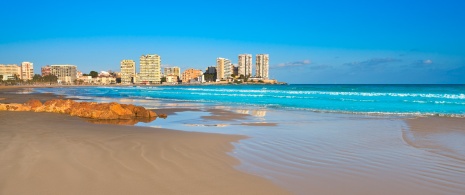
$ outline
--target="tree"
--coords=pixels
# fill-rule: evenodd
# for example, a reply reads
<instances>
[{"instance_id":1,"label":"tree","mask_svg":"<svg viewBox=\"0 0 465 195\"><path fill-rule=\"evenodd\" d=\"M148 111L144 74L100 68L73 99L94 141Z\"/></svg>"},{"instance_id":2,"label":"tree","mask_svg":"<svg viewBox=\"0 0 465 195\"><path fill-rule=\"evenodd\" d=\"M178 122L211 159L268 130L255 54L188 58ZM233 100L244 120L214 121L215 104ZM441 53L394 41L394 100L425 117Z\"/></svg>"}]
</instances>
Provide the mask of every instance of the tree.
<instances>
[{"instance_id":1,"label":"tree","mask_svg":"<svg viewBox=\"0 0 465 195\"><path fill-rule=\"evenodd\" d=\"M166 81L166 77L162 77L161 79L161 83L167 82Z\"/></svg>"},{"instance_id":2,"label":"tree","mask_svg":"<svg viewBox=\"0 0 465 195\"><path fill-rule=\"evenodd\" d=\"M0 75L0 82L3 81L3 75Z\"/></svg>"},{"instance_id":3,"label":"tree","mask_svg":"<svg viewBox=\"0 0 465 195\"><path fill-rule=\"evenodd\" d=\"M53 75L47 75L43 77L43 81L46 82L51 83L49 84L53 83L56 83L58 79L57 76Z\"/></svg>"},{"instance_id":4,"label":"tree","mask_svg":"<svg viewBox=\"0 0 465 195\"><path fill-rule=\"evenodd\" d=\"M44 80L43 79L41 75L37 74L35 74L32 79L32 81L36 82L40 82Z\"/></svg>"},{"instance_id":5,"label":"tree","mask_svg":"<svg viewBox=\"0 0 465 195\"><path fill-rule=\"evenodd\" d=\"M95 78L98 77L98 72L94 71L90 71L89 75L93 77L91 78Z\"/></svg>"}]
</instances>

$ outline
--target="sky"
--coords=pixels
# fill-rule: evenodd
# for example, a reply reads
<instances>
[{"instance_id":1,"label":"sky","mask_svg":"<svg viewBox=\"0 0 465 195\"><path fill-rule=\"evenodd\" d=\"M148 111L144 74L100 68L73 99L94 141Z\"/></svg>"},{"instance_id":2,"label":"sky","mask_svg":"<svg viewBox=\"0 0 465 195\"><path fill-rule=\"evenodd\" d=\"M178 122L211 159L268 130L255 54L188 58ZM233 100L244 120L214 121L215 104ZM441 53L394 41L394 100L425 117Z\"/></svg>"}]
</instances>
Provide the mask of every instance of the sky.
<instances>
[{"instance_id":1,"label":"sky","mask_svg":"<svg viewBox=\"0 0 465 195\"><path fill-rule=\"evenodd\" d=\"M19 64L24 61L34 62L35 73L40 74L40 67L55 64L74 64L81 72L120 70L120 61L124 59L135 60L138 68L140 56L144 54L157 54L161 56L163 66L179 66L183 70L194 68L203 70L207 67L216 65L216 57L224 57L237 64L239 54L245 53L252 54L255 63L255 55L264 53L270 56L270 78L285 82L297 84L465 84L465 0L427 0L421 1L387 0L316 1L310 0L262 1L246 0L224 1L184 1L180 0L160 1L153 0L111 1L86 0L76 1L58 1L0 0L0 64Z\"/></svg>"}]
</instances>

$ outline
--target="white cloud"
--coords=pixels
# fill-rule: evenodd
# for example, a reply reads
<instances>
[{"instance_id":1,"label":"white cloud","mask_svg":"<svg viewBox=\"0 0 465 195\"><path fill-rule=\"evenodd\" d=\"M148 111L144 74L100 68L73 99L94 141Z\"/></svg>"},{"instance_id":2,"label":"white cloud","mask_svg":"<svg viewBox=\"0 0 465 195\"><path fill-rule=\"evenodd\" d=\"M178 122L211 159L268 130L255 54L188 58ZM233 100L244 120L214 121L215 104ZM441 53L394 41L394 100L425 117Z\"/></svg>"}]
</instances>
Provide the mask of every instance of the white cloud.
<instances>
[{"instance_id":1,"label":"white cloud","mask_svg":"<svg viewBox=\"0 0 465 195\"><path fill-rule=\"evenodd\" d=\"M432 60L428 59L427 60L423 60L423 64L431 64L434 62Z\"/></svg>"}]
</instances>

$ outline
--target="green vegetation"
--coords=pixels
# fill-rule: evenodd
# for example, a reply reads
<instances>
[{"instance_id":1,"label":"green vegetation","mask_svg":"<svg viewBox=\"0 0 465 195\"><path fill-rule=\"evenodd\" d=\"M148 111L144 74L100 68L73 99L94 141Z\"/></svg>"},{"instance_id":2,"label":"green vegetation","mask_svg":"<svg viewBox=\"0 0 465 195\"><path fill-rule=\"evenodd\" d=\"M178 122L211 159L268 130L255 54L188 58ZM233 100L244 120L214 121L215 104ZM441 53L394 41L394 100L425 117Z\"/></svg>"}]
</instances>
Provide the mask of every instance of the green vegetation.
<instances>
[{"instance_id":1,"label":"green vegetation","mask_svg":"<svg viewBox=\"0 0 465 195\"><path fill-rule=\"evenodd\" d=\"M204 76L205 81L208 82L215 82L216 80L216 74L212 73L205 73Z\"/></svg>"}]
</instances>

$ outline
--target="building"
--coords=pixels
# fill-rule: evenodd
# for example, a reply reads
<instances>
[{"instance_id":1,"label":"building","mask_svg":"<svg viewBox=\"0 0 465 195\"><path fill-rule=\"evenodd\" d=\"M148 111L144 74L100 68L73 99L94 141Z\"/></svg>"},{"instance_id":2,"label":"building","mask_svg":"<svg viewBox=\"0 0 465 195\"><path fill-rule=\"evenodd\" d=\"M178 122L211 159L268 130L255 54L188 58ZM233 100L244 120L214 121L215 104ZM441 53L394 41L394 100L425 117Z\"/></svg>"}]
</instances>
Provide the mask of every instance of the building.
<instances>
[{"instance_id":1,"label":"building","mask_svg":"<svg viewBox=\"0 0 465 195\"><path fill-rule=\"evenodd\" d=\"M2 80L15 80L15 74L17 78L20 78L21 74L21 67L15 64L0 64L0 75L2 75Z\"/></svg>"},{"instance_id":2,"label":"building","mask_svg":"<svg viewBox=\"0 0 465 195\"><path fill-rule=\"evenodd\" d=\"M166 82L162 83L165 84L170 84L168 85L178 84L178 81L180 77L179 77L176 75L170 75L166 76Z\"/></svg>"},{"instance_id":3,"label":"building","mask_svg":"<svg viewBox=\"0 0 465 195\"><path fill-rule=\"evenodd\" d=\"M195 79L199 77L202 77L203 73L201 70L191 69L189 69L185 71L182 74L182 82L184 83L188 83L193 79Z\"/></svg>"},{"instance_id":4,"label":"building","mask_svg":"<svg viewBox=\"0 0 465 195\"><path fill-rule=\"evenodd\" d=\"M229 78L230 78L233 70L232 69L231 61L229 59L223 58L217 58L217 64L216 68L217 74L217 80L225 80Z\"/></svg>"},{"instance_id":5,"label":"building","mask_svg":"<svg viewBox=\"0 0 465 195\"><path fill-rule=\"evenodd\" d=\"M33 63L29 62L22 62L21 65L21 79L24 80L32 80L32 79L34 75L33 67Z\"/></svg>"},{"instance_id":6,"label":"building","mask_svg":"<svg viewBox=\"0 0 465 195\"><path fill-rule=\"evenodd\" d=\"M65 83L70 84L74 82L77 78L77 67L74 65L51 65L51 74L57 76L59 84L60 83Z\"/></svg>"},{"instance_id":7,"label":"building","mask_svg":"<svg viewBox=\"0 0 465 195\"><path fill-rule=\"evenodd\" d=\"M257 54L256 57L256 72L255 77L260 78L268 79L269 77L269 55L267 54Z\"/></svg>"},{"instance_id":8,"label":"building","mask_svg":"<svg viewBox=\"0 0 465 195\"><path fill-rule=\"evenodd\" d=\"M136 65L135 61L131 60L123 60L120 62L121 74L121 83L124 84L131 84L135 82L134 78L136 74Z\"/></svg>"},{"instance_id":9,"label":"building","mask_svg":"<svg viewBox=\"0 0 465 195\"><path fill-rule=\"evenodd\" d=\"M174 75L180 77L181 77L181 71L179 67L165 67L164 70L164 75L166 76L170 76Z\"/></svg>"},{"instance_id":10,"label":"building","mask_svg":"<svg viewBox=\"0 0 465 195\"><path fill-rule=\"evenodd\" d=\"M246 77L251 77L252 75L252 55L250 54L240 54L238 57L238 76L243 75Z\"/></svg>"},{"instance_id":11,"label":"building","mask_svg":"<svg viewBox=\"0 0 465 195\"><path fill-rule=\"evenodd\" d=\"M236 75L236 77L239 76L238 71L238 69L239 71L238 66L232 65L232 74Z\"/></svg>"},{"instance_id":12,"label":"building","mask_svg":"<svg viewBox=\"0 0 465 195\"><path fill-rule=\"evenodd\" d=\"M94 78L92 78L92 82L99 85L104 85L115 84L116 82L116 78L112 76L108 75L109 76L103 75L99 75L98 77Z\"/></svg>"},{"instance_id":13,"label":"building","mask_svg":"<svg viewBox=\"0 0 465 195\"><path fill-rule=\"evenodd\" d=\"M216 67L214 66L211 66L207 67L207 68L205 72L207 74L216 74L217 72Z\"/></svg>"},{"instance_id":14,"label":"building","mask_svg":"<svg viewBox=\"0 0 465 195\"><path fill-rule=\"evenodd\" d=\"M142 55L140 58L140 75L139 73L141 83L150 84L160 84L161 82L161 58L159 55L155 54L151 54L147 55Z\"/></svg>"},{"instance_id":15,"label":"building","mask_svg":"<svg viewBox=\"0 0 465 195\"><path fill-rule=\"evenodd\" d=\"M41 67L41 73L42 77L47 76L51 74L51 67L48 65Z\"/></svg>"}]
</instances>

